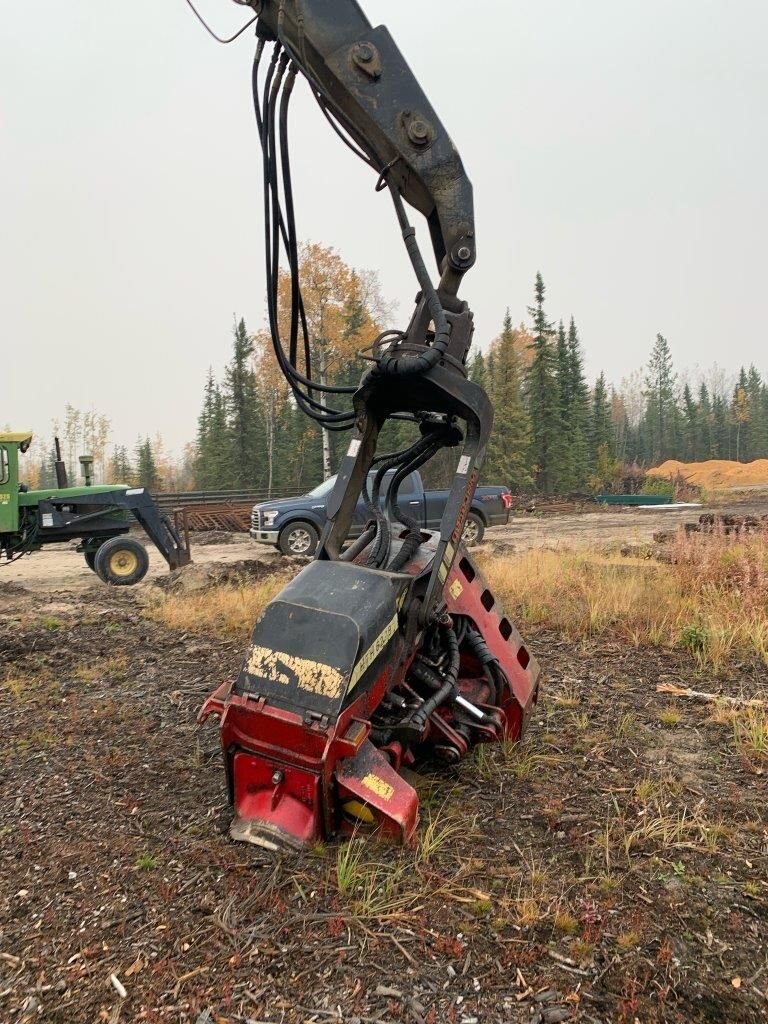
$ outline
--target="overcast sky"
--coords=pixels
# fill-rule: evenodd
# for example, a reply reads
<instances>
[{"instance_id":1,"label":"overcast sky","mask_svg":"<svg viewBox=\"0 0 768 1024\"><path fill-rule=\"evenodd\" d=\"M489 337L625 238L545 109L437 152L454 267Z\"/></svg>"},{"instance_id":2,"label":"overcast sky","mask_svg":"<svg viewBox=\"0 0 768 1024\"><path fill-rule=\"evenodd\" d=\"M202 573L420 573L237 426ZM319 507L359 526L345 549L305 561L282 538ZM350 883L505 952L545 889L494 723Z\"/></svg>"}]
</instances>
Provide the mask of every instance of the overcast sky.
<instances>
[{"instance_id":1,"label":"overcast sky","mask_svg":"<svg viewBox=\"0 0 768 1024\"><path fill-rule=\"evenodd\" d=\"M545 276L550 317L577 318L592 377L602 368L614 382L644 362L657 331L668 337L677 366L750 363L768 371L761 309L766 271L768 116L768 6L758 0L540 0L524 3L514 0L362 0L371 22L387 24L460 150L475 189L479 261L462 288L476 314L476 339L482 347L497 333L507 305L515 321L523 320L537 269ZM139 0L118 4L78 0L2 0L0 36L0 192L3 202L0 254L1 422L46 433L66 402L108 414L114 424L113 440L132 444L137 435L159 432L177 450L193 436L207 367L219 372L229 355L233 314L244 315L251 330L263 324L264 291L260 169L250 98L251 32L227 48L211 41L182 0ZM350 265L379 270L385 296L398 302L400 326L408 318L415 289L387 196L373 194L373 175L338 142L303 89L294 104L293 131L298 227L301 237L335 246ZM223 0L200 0L207 17L222 31L238 24L243 10Z\"/></svg>"}]
</instances>

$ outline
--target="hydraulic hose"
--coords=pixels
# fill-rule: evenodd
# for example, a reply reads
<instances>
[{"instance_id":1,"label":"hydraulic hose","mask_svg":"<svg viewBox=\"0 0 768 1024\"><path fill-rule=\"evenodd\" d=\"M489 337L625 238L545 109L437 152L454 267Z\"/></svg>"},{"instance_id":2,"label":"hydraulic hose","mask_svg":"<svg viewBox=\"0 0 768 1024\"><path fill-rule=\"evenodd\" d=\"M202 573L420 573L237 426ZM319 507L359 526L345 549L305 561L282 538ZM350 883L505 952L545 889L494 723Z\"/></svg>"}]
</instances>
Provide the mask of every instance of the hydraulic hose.
<instances>
[{"instance_id":1,"label":"hydraulic hose","mask_svg":"<svg viewBox=\"0 0 768 1024\"><path fill-rule=\"evenodd\" d=\"M401 228L403 240L416 277L426 301L435 329L433 344L417 355L410 354L406 355L387 352L380 356L377 365L382 373L396 375L409 375L425 373L436 366L447 350L450 338L450 330L447 318L418 246L414 227L409 223L402 199L395 185L388 181L390 192Z\"/></svg>"},{"instance_id":2,"label":"hydraulic hose","mask_svg":"<svg viewBox=\"0 0 768 1024\"><path fill-rule=\"evenodd\" d=\"M448 650L449 663L444 673L444 680L437 691L407 717L405 724L419 734L423 732L431 715L443 704L455 695L460 661L458 641L450 617L446 616L440 622L439 626L441 635Z\"/></svg>"},{"instance_id":3,"label":"hydraulic hose","mask_svg":"<svg viewBox=\"0 0 768 1024\"><path fill-rule=\"evenodd\" d=\"M492 653L483 637L475 630L470 628L466 630L465 640L470 649L481 665L486 679L490 686L492 703L497 705L501 696L494 668L498 665L498 660Z\"/></svg>"}]
</instances>

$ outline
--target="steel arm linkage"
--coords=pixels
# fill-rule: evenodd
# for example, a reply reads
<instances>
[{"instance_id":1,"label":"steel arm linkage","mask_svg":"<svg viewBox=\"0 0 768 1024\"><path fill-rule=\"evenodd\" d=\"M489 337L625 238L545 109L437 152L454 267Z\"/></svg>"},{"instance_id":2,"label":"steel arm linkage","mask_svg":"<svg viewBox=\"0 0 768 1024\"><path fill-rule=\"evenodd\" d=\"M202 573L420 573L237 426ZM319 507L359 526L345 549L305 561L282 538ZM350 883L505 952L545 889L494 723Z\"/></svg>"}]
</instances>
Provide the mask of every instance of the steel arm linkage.
<instances>
[{"instance_id":1,"label":"steel arm linkage","mask_svg":"<svg viewBox=\"0 0 768 1024\"><path fill-rule=\"evenodd\" d=\"M427 219L438 268L445 277L446 294L455 293L461 276L476 260L472 187L455 146L385 26L372 27L356 0L254 0L250 5L259 14L258 31L262 37L278 39L301 71L322 96L356 142L380 172L387 168L387 177L404 199Z\"/></svg>"},{"instance_id":2,"label":"steel arm linkage","mask_svg":"<svg viewBox=\"0 0 768 1024\"><path fill-rule=\"evenodd\" d=\"M456 295L463 275L476 261L472 187L457 150L386 27L372 27L356 0L249 0L258 17L257 33L262 39L278 41L322 101L380 175L377 187L389 187L421 290L408 328L374 354L374 366L364 377L354 399L355 430L328 505L329 520L318 547L318 559L339 559L358 498L374 459L378 435L386 419L397 413L415 413L426 433L432 428L454 446L463 436L452 429L457 420L465 423L464 446L441 524L440 540L422 607L422 622L427 620L441 600L444 583L451 568L478 477L492 423L492 408L484 390L467 379L466 364L473 328L471 311ZM418 252L413 228L408 224L401 199L425 216L440 277L434 288Z\"/></svg>"}]
</instances>

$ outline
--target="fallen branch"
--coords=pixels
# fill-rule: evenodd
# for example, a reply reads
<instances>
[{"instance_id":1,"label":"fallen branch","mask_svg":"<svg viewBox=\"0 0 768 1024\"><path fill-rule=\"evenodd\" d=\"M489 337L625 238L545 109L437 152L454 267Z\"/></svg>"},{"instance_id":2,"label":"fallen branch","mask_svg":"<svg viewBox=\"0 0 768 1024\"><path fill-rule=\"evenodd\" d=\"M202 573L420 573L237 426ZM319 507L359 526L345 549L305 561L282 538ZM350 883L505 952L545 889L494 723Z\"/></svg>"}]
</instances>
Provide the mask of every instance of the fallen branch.
<instances>
[{"instance_id":1,"label":"fallen branch","mask_svg":"<svg viewBox=\"0 0 768 1024\"><path fill-rule=\"evenodd\" d=\"M704 700L709 702L722 703L747 707L768 707L768 701L754 698L745 698L735 697L695 690L687 687L679 687L669 683L659 683L656 688L657 692L679 697Z\"/></svg>"}]
</instances>

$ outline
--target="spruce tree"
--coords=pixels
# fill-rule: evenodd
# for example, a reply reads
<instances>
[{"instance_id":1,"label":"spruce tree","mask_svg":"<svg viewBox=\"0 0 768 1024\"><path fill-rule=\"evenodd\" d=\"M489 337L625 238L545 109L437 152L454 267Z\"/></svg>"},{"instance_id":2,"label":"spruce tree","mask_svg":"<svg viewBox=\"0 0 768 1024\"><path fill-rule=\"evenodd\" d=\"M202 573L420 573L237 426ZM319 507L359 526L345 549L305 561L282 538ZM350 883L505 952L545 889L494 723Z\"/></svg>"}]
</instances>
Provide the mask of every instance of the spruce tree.
<instances>
[{"instance_id":1,"label":"spruce tree","mask_svg":"<svg viewBox=\"0 0 768 1024\"><path fill-rule=\"evenodd\" d=\"M264 484L264 468L263 432L260 428L260 413L255 376L252 363L253 346L242 317L236 324L233 333L233 356L225 372L224 392L226 396L231 457L231 479L229 486L233 488L253 488Z\"/></svg>"},{"instance_id":2,"label":"spruce tree","mask_svg":"<svg viewBox=\"0 0 768 1024\"><path fill-rule=\"evenodd\" d=\"M731 459L731 435L729 423L728 407L722 395L716 393L712 398L712 458L719 459Z\"/></svg>"},{"instance_id":3,"label":"spruce tree","mask_svg":"<svg viewBox=\"0 0 768 1024\"><path fill-rule=\"evenodd\" d=\"M589 474L589 445L588 441L590 408L589 403L589 390L585 379L581 346L574 318L571 316L568 333L568 361L570 406L567 426L569 431L572 466L572 476L575 487L581 489L586 485Z\"/></svg>"},{"instance_id":4,"label":"spruce tree","mask_svg":"<svg viewBox=\"0 0 768 1024\"><path fill-rule=\"evenodd\" d=\"M126 446L116 446L109 464L109 482L116 483L132 483L135 478L134 470L129 457Z\"/></svg>"},{"instance_id":5,"label":"spruce tree","mask_svg":"<svg viewBox=\"0 0 768 1024\"><path fill-rule=\"evenodd\" d=\"M752 364L748 370L746 388L748 396L750 419L750 436L751 448L748 456L750 460L768 457L768 419L765 414L766 410L765 399L766 390L759 373Z\"/></svg>"},{"instance_id":6,"label":"spruce tree","mask_svg":"<svg viewBox=\"0 0 768 1024\"><path fill-rule=\"evenodd\" d=\"M533 321L531 349L532 360L525 377L525 394L531 426L531 458L536 486L545 493L552 493L557 475L562 466L562 443L556 370L556 357L552 342L554 331L544 312L545 287L541 274L537 272L535 286L535 303L527 309Z\"/></svg>"},{"instance_id":7,"label":"spruce tree","mask_svg":"<svg viewBox=\"0 0 768 1024\"><path fill-rule=\"evenodd\" d=\"M143 440L139 438L136 449L136 483L150 490L157 490L161 483L158 472L151 441L148 437Z\"/></svg>"},{"instance_id":8,"label":"spruce tree","mask_svg":"<svg viewBox=\"0 0 768 1024\"><path fill-rule=\"evenodd\" d=\"M472 359L469 365L469 379L481 386L484 390L488 391L489 387L486 363L482 351L478 349Z\"/></svg>"},{"instance_id":9,"label":"spruce tree","mask_svg":"<svg viewBox=\"0 0 768 1024\"><path fill-rule=\"evenodd\" d=\"M646 417L649 441L649 457L653 463L658 464L673 456L675 445L676 411L675 388L677 378L673 370L672 359L668 343L662 334L658 334L650 357L645 381Z\"/></svg>"},{"instance_id":10,"label":"spruce tree","mask_svg":"<svg viewBox=\"0 0 768 1024\"><path fill-rule=\"evenodd\" d=\"M700 423L699 408L694 398L690 385L686 382L683 389L682 404L681 457L683 461L696 461L698 453L702 446L700 436L701 427Z\"/></svg>"},{"instance_id":11,"label":"spruce tree","mask_svg":"<svg viewBox=\"0 0 768 1024\"><path fill-rule=\"evenodd\" d=\"M601 489L607 485L615 460L613 441L613 432L610 402L604 373L602 371L593 388L589 436L592 461L592 471L591 482L594 488Z\"/></svg>"},{"instance_id":12,"label":"spruce tree","mask_svg":"<svg viewBox=\"0 0 768 1024\"><path fill-rule=\"evenodd\" d=\"M748 379L745 369L742 365L732 400L731 417L735 430L735 460L743 462L750 461L751 441L751 414Z\"/></svg>"},{"instance_id":13,"label":"spruce tree","mask_svg":"<svg viewBox=\"0 0 768 1024\"><path fill-rule=\"evenodd\" d=\"M554 489L558 492L568 492L575 489L576 483L573 472L573 465L571 445L572 439L570 420L572 403L569 354L565 330L562 320L558 324L555 352L558 427L560 435L560 458L555 472Z\"/></svg>"},{"instance_id":14,"label":"spruce tree","mask_svg":"<svg viewBox=\"0 0 768 1024\"><path fill-rule=\"evenodd\" d=\"M592 401L590 431L590 445L592 452L596 453L601 446L607 446L609 451L613 452L613 434L609 396L604 373L602 371L595 383L592 395Z\"/></svg>"},{"instance_id":15,"label":"spruce tree","mask_svg":"<svg viewBox=\"0 0 768 1024\"><path fill-rule=\"evenodd\" d=\"M494 423L487 451L484 478L507 485L512 491L521 491L530 487L532 480L529 468L530 422L522 400L521 373L515 333L508 309L504 318L502 332L493 347L493 378L488 381L488 391L494 406Z\"/></svg>"},{"instance_id":16,"label":"spruce tree","mask_svg":"<svg viewBox=\"0 0 768 1024\"><path fill-rule=\"evenodd\" d=\"M224 396L213 375L210 368L204 390L203 408L198 419L198 427L196 443L196 459L195 482L197 488L204 490L219 490L232 488L232 447Z\"/></svg>"}]
</instances>

